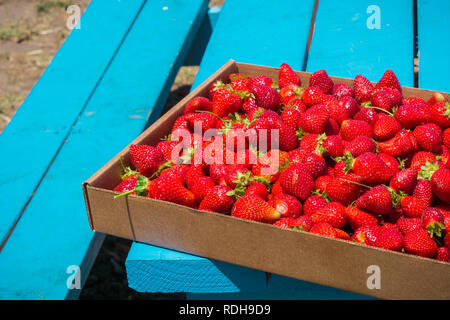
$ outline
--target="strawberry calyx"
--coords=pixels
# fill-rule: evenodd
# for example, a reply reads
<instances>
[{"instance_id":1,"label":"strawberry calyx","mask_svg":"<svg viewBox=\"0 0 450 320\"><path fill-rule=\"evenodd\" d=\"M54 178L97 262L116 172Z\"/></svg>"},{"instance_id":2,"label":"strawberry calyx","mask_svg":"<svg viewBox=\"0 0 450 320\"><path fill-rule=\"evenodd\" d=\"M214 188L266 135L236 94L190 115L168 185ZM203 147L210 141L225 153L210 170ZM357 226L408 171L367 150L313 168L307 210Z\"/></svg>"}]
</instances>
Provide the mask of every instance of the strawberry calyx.
<instances>
[{"instance_id":1,"label":"strawberry calyx","mask_svg":"<svg viewBox=\"0 0 450 320\"><path fill-rule=\"evenodd\" d=\"M328 202L326 203L330 203L331 201L331 200L328 195L325 191L321 191L320 189L316 189L311 192L311 195L315 195L319 196L323 198Z\"/></svg>"},{"instance_id":2,"label":"strawberry calyx","mask_svg":"<svg viewBox=\"0 0 450 320\"><path fill-rule=\"evenodd\" d=\"M286 158L281 164L281 166L277 168L280 172L280 173L287 169L288 167L292 165L292 163Z\"/></svg>"},{"instance_id":3,"label":"strawberry calyx","mask_svg":"<svg viewBox=\"0 0 450 320\"><path fill-rule=\"evenodd\" d=\"M385 185L383 185L389 192L391 196L392 204L393 208L399 208L402 198L409 195L402 191L397 192L395 191L391 188Z\"/></svg>"},{"instance_id":4,"label":"strawberry calyx","mask_svg":"<svg viewBox=\"0 0 450 320\"><path fill-rule=\"evenodd\" d=\"M306 230L305 229L303 224L299 226L298 225L294 225L290 226L290 229L298 231L304 231L309 232Z\"/></svg>"},{"instance_id":5,"label":"strawberry calyx","mask_svg":"<svg viewBox=\"0 0 450 320\"><path fill-rule=\"evenodd\" d=\"M171 134L167 135L161 138L160 140L163 141L171 141L171 135L169 135Z\"/></svg>"},{"instance_id":6,"label":"strawberry calyx","mask_svg":"<svg viewBox=\"0 0 450 320\"><path fill-rule=\"evenodd\" d=\"M136 185L134 189L130 190L114 196L114 199L130 194L134 192L138 196L145 196L147 193L147 186L150 180L150 179L142 175L138 175L137 177Z\"/></svg>"},{"instance_id":7,"label":"strawberry calyx","mask_svg":"<svg viewBox=\"0 0 450 320\"><path fill-rule=\"evenodd\" d=\"M430 180L435 171L439 170L439 166L438 162L426 160L426 161L425 165L421 166L421 169L418 173L418 179Z\"/></svg>"},{"instance_id":8,"label":"strawberry calyx","mask_svg":"<svg viewBox=\"0 0 450 320\"><path fill-rule=\"evenodd\" d=\"M140 174L139 172L134 170L129 167L125 167L124 170L124 174L121 175L121 179L123 180L127 178L132 176L136 176Z\"/></svg>"},{"instance_id":9,"label":"strawberry calyx","mask_svg":"<svg viewBox=\"0 0 450 320\"><path fill-rule=\"evenodd\" d=\"M305 136L309 133L306 133L300 126L296 131L296 135L298 139L299 140L300 140Z\"/></svg>"},{"instance_id":10,"label":"strawberry calyx","mask_svg":"<svg viewBox=\"0 0 450 320\"><path fill-rule=\"evenodd\" d=\"M447 228L442 223L435 221L433 222L428 224L426 227L431 238L432 238L436 235L437 237L441 237L442 235L441 231Z\"/></svg>"},{"instance_id":11,"label":"strawberry calyx","mask_svg":"<svg viewBox=\"0 0 450 320\"><path fill-rule=\"evenodd\" d=\"M160 165L156 171L151 175L149 179L151 180L155 177L158 177L164 169L171 168L173 167L173 161L171 160L168 161Z\"/></svg>"}]
</instances>

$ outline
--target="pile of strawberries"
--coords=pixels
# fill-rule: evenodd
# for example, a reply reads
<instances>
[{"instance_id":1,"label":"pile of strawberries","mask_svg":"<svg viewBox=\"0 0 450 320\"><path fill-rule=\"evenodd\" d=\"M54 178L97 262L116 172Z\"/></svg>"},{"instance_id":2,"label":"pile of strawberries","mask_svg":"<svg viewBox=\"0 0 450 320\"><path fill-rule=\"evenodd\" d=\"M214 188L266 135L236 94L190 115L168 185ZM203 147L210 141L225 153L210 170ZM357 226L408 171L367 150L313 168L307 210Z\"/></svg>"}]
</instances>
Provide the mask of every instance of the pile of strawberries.
<instances>
[{"instance_id":1,"label":"pile of strawberries","mask_svg":"<svg viewBox=\"0 0 450 320\"><path fill-rule=\"evenodd\" d=\"M344 83L334 83L323 69L311 74L308 87L302 87L301 78L284 62L280 68L277 83L267 76L250 77L244 74L229 74L227 83L215 81L209 91L209 97L197 97L188 102L182 115L175 121L171 133L155 146L130 145L130 162L134 168L126 168L121 183L114 188L120 195L131 194L172 202L201 210L220 213L286 228L355 242L372 246L450 262L450 196L450 102L441 94L436 92L427 100L417 97L404 97L398 79L391 70L387 70L375 86L362 75L356 75L352 87ZM215 130L220 134L207 138L202 136L209 130Z\"/></svg>"}]
</instances>

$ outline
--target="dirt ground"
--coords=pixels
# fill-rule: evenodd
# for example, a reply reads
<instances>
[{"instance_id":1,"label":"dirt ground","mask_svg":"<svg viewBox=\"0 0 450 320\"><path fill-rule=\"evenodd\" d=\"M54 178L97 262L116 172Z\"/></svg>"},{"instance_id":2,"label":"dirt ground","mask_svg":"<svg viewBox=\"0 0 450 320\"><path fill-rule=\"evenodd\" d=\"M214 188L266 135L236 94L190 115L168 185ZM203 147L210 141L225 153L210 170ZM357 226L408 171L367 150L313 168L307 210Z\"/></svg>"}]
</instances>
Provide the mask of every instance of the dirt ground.
<instances>
[{"instance_id":1,"label":"dirt ground","mask_svg":"<svg viewBox=\"0 0 450 320\"><path fill-rule=\"evenodd\" d=\"M71 31L66 28L66 9L69 5L76 4L84 11L92 0L0 0L0 134L12 118ZM80 299L185 299L185 294L141 294L128 287L125 268L125 261L132 242L111 236L107 236L84 287L81 292ZM166 105L165 110L174 105L187 94L198 70L198 66L185 66L180 69L174 82ZM210 5L222 5L225 0L211 0Z\"/></svg>"}]
</instances>

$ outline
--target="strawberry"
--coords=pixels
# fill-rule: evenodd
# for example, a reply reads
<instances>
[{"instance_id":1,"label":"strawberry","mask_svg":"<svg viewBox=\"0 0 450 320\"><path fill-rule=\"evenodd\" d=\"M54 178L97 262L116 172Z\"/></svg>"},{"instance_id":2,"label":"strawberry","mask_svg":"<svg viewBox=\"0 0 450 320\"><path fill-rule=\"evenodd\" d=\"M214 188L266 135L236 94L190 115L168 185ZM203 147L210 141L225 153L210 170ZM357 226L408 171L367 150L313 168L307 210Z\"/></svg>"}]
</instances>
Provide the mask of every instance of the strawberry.
<instances>
[{"instance_id":1,"label":"strawberry","mask_svg":"<svg viewBox=\"0 0 450 320\"><path fill-rule=\"evenodd\" d=\"M384 114L380 114L380 115L373 125L374 137L377 141L384 141L394 137L402 128L402 125L393 117Z\"/></svg>"},{"instance_id":2,"label":"strawberry","mask_svg":"<svg viewBox=\"0 0 450 320\"><path fill-rule=\"evenodd\" d=\"M299 200L295 197L284 193L277 193L268 203L273 207L280 213L281 217L290 217L295 219L301 215L302 211L302 205Z\"/></svg>"},{"instance_id":3,"label":"strawberry","mask_svg":"<svg viewBox=\"0 0 450 320\"><path fill-rule=\"evenodd\" d=\"M411 137L409 132L405 130L401 130L396 133L394 137L388 140L384 141L378 143L378 149L380 152L388 154L394 157L401 157L407 155L414 150L414 145L415 141L413 141L413 137Z\"/></svg>"},{"instance_id":4,"label":"strawberry","mask_svg":"<svg viewBox=\"0 0 450 320\"><path fill-rule=\"evenodd\" d=\"M426 122L426 116L421 110L420 105L414 105L404 104L397 108L394 115L396 120L401 124L404 128L409 129Z\"/></svg>"},{"instance_id":5,"label":"strawberry","mask_svg":"<svg viewBox=\"0 0 450 320\"><path fill-rule=\"evenodd\" d=\"M259 76L252 78L252 84L262 84L270 87L274 85L273 80L269 77L265 75L259 75Z\"/></svg>"},{"instance_id":6,"label":"strawberry","mask_svg":"<svg viewBox=\"0 0 450 320\"><path fill-rule=\"evenodd\" d=\"M251 89L251 93L253 93L255 97L256 104L260 107L271 110L275 111L279 109L280 105L280 99L279 95L277 91L271 87L263 84L256 83L252 83Z\"/></svg>"},{"instance_id":7,"label":"strawberry","mask_svg":"<svg viewBox=\"0 0 450 320\"><path fill-rule=\"evenodd\" d=\"M399 251L403 250L403 238L402 234L398 230L390 228L380 228L379 233L378 231L376 242L375 240L374 246L380 248L388 250Z\"/></svg>"},{"instance_id":8,"label":"strawberry","mask_svg":"<svg viewBox=\"0 0 450 320\"><path fill-rule=\"evenodd\" d=\"M354 92L352 88L346 84L341 82L334 84L332 90L332 94L338 98L339 99L346 96L354 98Z\"/></svg>"},{"instance_id":9,"label":"strawberry","mask_svg":"<svg viewBox=\"0 0 450 320\"><path fill-rule=\"evenodd\" d=\"M158 148L146 145L137 145L131 144L129 151L129 157L132 164L142 175L149 177L153 175L158 169L162 164L166 162L164 155Z\"/></svg>"},{"instance_id":10,"label":"strawberry","mask_svg":"<svg viewBox=\"0 0 450 320\"><path fill-rule=\"evenodd\" d=\"M305 201L303 205L303 209L304 215L308 216L312 216L314 214L319 210L325 206L326 206L328 202L327 202L326 198L323 197L318 195L310 195Z\"/></svg>"},{"instance_id":11,"label":"strawberry","mask_svg":"<svg viewBox=\"0 0 450 320\"><path fill-rule=\"evenodd\" d=\"M312 220L309 216L303 216L305 215L301 216L297 217L299 218L294 219L293 227L298 230L306 231L310 231L310 229L314 226L314 222Z\"/></svg>"},{"instance_id":12,"label":"strawberry","mask_svg":"<svg viewBox=\"0 0 450 320\"><path fill-rule=\"evenodd\" d=\"M360 176L363 183L376 184L380 184L389 182L394 175L394 171L390 168L374 153L370 152L366 152L357 157L353 162L352 167L353 172L359 176Z\"/></svg>"},{"instance_id":13,"label":"strawberry","mask_svg":"<svg viewBox=\"0 0 450 320\"><path fill-rule=\"evenodd\" d=\"M352 241L357 243L366 244L364 245L374 246L377 240L379 234L381 230L380 226L376 224L370 224L372 225L367 225L360 227L357 228L351 238Z\"/></svg>"},{"instance_id":14,"label":"strawberry","mask_svg":"<svg viewBox=\"0 0 450 320\"><path fill-rule=\"evenodd\" d=\"M309 82L309 86L318 88L325 94L331 94L334 84L330 77L328 75L325 70L322 69L311 74L310 80Z\"/></svg>"},{"instance_id":15,"label":"strawberry","mask_svg":"<svg viewBox=\"0 0 450 320\"><path fill-rule=\"evenodd\" d=\"M260 222L274 222L280 218L280 213L273 208L268 203L258 196L254 195L245 195L238 199L234 204L231 211L231 216Z\"/></svg>"},{"instance_id":16,"label":"strawberry","mask_svg":"<svg viewBox=\"0 0 450 320\"><path fill-rule=\"evenodd\" d=\"M358 228L366 226L377 225L378 221L374 216L369 213L365 211L361 210L354 206L348 206L350 207L346 207L345 212L346 218L353 230L357 230Z\"/></svg>"},{"instance_id":17,"label":"strawberry","mask_svg":"<svg viewBox=\"0 0 450 320\"><path fill-rule=\"evenodd\" d=\"M422 228L418 228L413 230L406 233L403 238L404 242L404 248L406 252L412 254L424 257L432 258L436 256L437 252L437 245L435 241L431 238L427 230Z\"/></svg>"},{"instance_id":18,"label":"strawberry","mask_svg":"<svg viewBox=\"0 0 450 320\"><path fill-rule=\"evenodd\" d=\"M366 122L372 125L377 119L377 115L378 115L377 111L374 110L376 109L365 107L366 106L361 106L358 112L353 116L353 120L365 121Z\"/></svg>"},{"instance_id":19,"label":"strawberry","mask_svg":"<svg viewBox=\"0 0 450 320\"><path fill-rule=\"evenodd\" d=\"M339 157L343 155L345 151L345 147L344 146L343 141L339 135L330 135L325 138L325 140L323 140L322 147L325 149L324 156L337 157Z\"/></svg>"},{"instance_id":20,"label":"strawberry","mask_svg":"<svg viewBox=\"0 0 450 320\"><path fill-rule=\"evenodd\" d=\"M234 91L224 88L215 91L214 96L212 100L212 112L218 116L223 117L229 114L233 114L241 109L243 103L240 96Z\"/></svg>"},{"instance_id":21,"label":"strawberry","mask_svg":"<svg viewBox=\"0 0 450 320\"><path fill-rule=\"evenodd\" d=\"M280 183L278 179L273 185L271 191L271 195L270 193L269 198L270 196L274 196L280 193L283 193L283 191Z\"/></svg>"},{"instance_id":22,"label":"strawberry","mask_svg":"<svg viewBox=\"0 0 450 320\"><path fill-rule=\"evenodd\" d=\"M366 136L358 136L351 141L347 143L344 149L346 151L350 152L350 153L353 157L357 157L362 154L366 152L375 152L376 150L376 143L370 138Z\"/></svg>"},{"instance_id":23,"label":"strawberry","mask_svg":"<svg viewBox=\"0 0 450 320\"><path fill-rule=\"evenodd\" d=\"M299 86L294 84L290 84L280 88L279 94L280 96L280 100L282 104L286 105L291 101L295 99L296 100L300 100L302 88ZM306 110L306 105L305 108Z\"/></svg>"},{"instance_id":24,"label":"strawberry","mask_svg":"<svg viewBox=\"0 0 450 320\"><path fill-rule=\"evenodd\" d=\"M442 137L437 131L426 125L419 125L414 129L413 133L419 145L423 150L433 152L439 152L442 142Z\"/></svg>"},{"instance_id":25,"label":"strawberry","mask_svg":"<svg viewBox=\"0 0 450 320\"><path fill-rule=\"evenodd\" d=\"M402 160L400 164L399 161L394 157L385 153L380 152L379 154L378 152L378 157L383 160L384 163L389 167L396 173L398 173L404 167L404 163Z\"/></svg>"},{"instance_id":26,"label":"strawberry","mask_svg":"<svg viewBox=\"0 0 450 320\"><path fill-rule=\"evenodd\" d=\"M133 190L135 189L137 180L137 177L133 179L127 179L123 180L115 187L114 187L113 191L117 192L122 193ZM131 194L135 194L134 190Z\"/></svg>"},{"instance_id":27,"label":"strawberry","mask_svg":"<svg viewBox=\"0 0 450 320\"><path fill-rule=\"evenodd\" d=\"M253 183L245 189L245 193L246 195L253 194L258 196L267 201L268 199L269 194L267 188L263 183L255 182Z\"/></svg>"},{"instance_id":28,"label":"strawberry","mask_svg":"<svg viewBox=\"0 0 450 320\"><path fill-rule=\"evenodd\" d=\"M191 186L190 191L194 194L196 203L198 206L203 199L204 199L207 194L215 185L214 181L211 177L205 176L203 176L198 179L197 183Z\"/></svg>"},{"instance_id":29,"label":"strawberry","mask_svg":"<svg viewBox=\"0 0 450 320\"><path fill-rule=\"evenodd\" d=\"M159 142L156 146L156 148L160 150L163 154L165 159L171 160L175 163L177 163L180 156L181 156L181 152L180 152L176 154L172 155L172 152L174 149L179 143L179 141L170 141L164 140Z\"/></svg>"},{"instance_id":30,"label":"strawberry","mask_svg":"<svg viewBox=\"0 0 450 320\"><path fill-rule=\"evenodd\" d=\"M294 221L296 220L290 217L283 217L281 218L272 224L274 226L285 229L290 229L294 227Z\"/></svg>"},{"instance_id":31,"label":"strawberry","mask_svg":"<svg viewBox=\"0 0 450 320\"><path fill-rule=\"evenodd\" d=\"M317 104L323 104L327 102L330 98L325 94L318 88L316 87L311 86L301 92L301 97L303 101L308 108L313 106Z\"/></svg>"},{"instance_id":32,"label":"strawberry","mask_svg":"<svg viewBox=\"0 0 450 320\"><path fill-rule=\"evenodd\" d=\"M450 200L450 169L444 168L440 168L442 169L439 169L433 173L430 181L431 183L431 187L434 194L441 200L445 202L449 202Z\"/></svg>"},{"instance_id":33,"label":"strawberry","mask_svg":"<svg viewBox=\"0 0 450 320\"><path fill-rule=\"evenodd\" d=\"M259 108L256 103L256 100L252 97L248 97L244 99L242 107L243 112L244 112L247 114L254 112L256 112ZM249 119L250 121L252 120L250 119Z\"/></svg>"},{"instance_id":34,"label":"strawberry","mask_svg":"<svg viewBox=\"0 0 450 320\"><path fill-rule=\"evenodd\" d=\"M396 223L397 227L402 234L404 234L417 228L422 228L422 225L421 218L412 218L402 217L398 219Z\"/></svg>"},{"instance_id":35,"label":"strawberry","mask_svg":"<svg viewBox=\"0 0 450 320\"><path fill-rule=\"evenodd\" d=\"M218 120L217 116L213 114L209 113L189 113L184 115L184 117L188 125L188 128L192 131L196 128L201 129L201 133L203 133L208 130L216 127L216 124Z\"/></svg>"},{"instance_id":36,"label":"strawberry","mask_svg":"<svg viewBox=\"0 0 450 320\"><path fill-rule=\"evenodd\" d=\"M437 260L450 263L450 249L449 249L446 247L441 247L437 249L437 253L436 258Z\"/></svg>"},{"instance_id":37,"label":"strawberry","mask_svg":"<svg viewBox=\"0 0 450 320\"><path fill-rule=\"evenodd\" d=\"M381 89L388 94L392 102L392 106L398 106L402 104L402 98L403 100L402 94L398 89L385 87L385 88Z\"/></svg>"},{"instance_id":38,"label":"strawberry","mask_svg":"<svg viewBox=\"0 0 450 320\"><path fill-rule=\"evenodd\" d=\"M324 194L325 194L328 187L329 182L333 180L335 176L328 174L327 175L321 176L316 179L315 182L314 188L320 192ZM331 168L332 169L334 170L335 169Z\"/></svg>"},{"instance_id":39,"label":"strawberry","mask_svg":"<svg viewBox=\"0 0 450 320\"><path fill-rule=\"evenodd\" d=\"M359 136L363 136L372 137L373 135L373 130L371 125L364 121L358 120L346 120L342 122L341 127L340 135L343 140L350 141Z\"/></svg>"},{"instance_id":40,"label":"strawberry","mask_svg":"<svg viewBox=\"0 0 450 320\"><path fill-rule=\"evenodd\" d=\"M240 165L229 165L227 169L227 175L225 176L225 180L228 186L232 187L230 188L235 188L239 185L240 187L244 187L244 188L250 185L253 180L253 176L252 172L245 167Z\"/></svg>"},{"instance_id":41,"label":"strawberry","mask_svg":"<svg viewBox=\"0 0 450 320\"><path fill-rule=\"evenodd\" d=\"M250 78L245 77L241 76L236 76L230 83L231 88L236 91L240 91L244 93L247 91L247 93L251 90L251 86L252 82Z\"/></svg>"},{"instance_id":42,"label":"strawberry","mask_svg":"<svg viewBox=\"0 0 450 320\"><path fill-rule=\"evenodd\" d=\"M305 200L310 194L314 187L314 181L309 171L306 166L300 163L294 163L291 165L281 173L279 178L280 184L285 193L292 195L296 197L300 200Z\"/></svg>"},{"instance_id":43,"label":"strawberry","mask_svg":"<svg viewBox=\"0 0 450 320\"><path fill-rule=\"evenodd\" d=\"M370 97L372 92L373 92L374 88L372 84L368 79L361 75L357 75L354 80L353 85L353 87L355 95L355 99L360 103L370 101Z\"/></svg>"},{"instance_id":44,"label":"strawberry","mask_svg":"<svg viewBox=\"0 0 450 320\"><path fill-rule=\"evenodd\" d=\"M431 237L435 235L439 237L441 237L441 232L444 228L445 230L444 220L444 216L441 211L435 208L429 207L423 213L421 217L421 221L422 225L423 228L427 229Z\"/></svg>"},{"instance_id":45,"label":"strawberry","mask_svg":"<svg viewBox=\"0 0 450 320\"><path fill-rule=\"evenodd\" d=\"M184 114L193 113L199 110L208 111L212 111L212 105L211 101L207 98L203 97L196 97L192 99L186 104L186 105L184 109Z\"/></svg>"},{"instance_id":46,"label":"strawberry","mask_svg":"<svg viewBox=\"0 0 450 320\"><path fill-rule=\"evenodd\" d=\"M375 89L384 88L390 88L397 89L400 93L402 92L402 88L396 76L393 71L389 69L390 70L386 70L382 77L377 83L375 86Z\"/></svg>"},{"instance_id":47,"label":"strawberry","mask_svg":"<svg viewBox=\"0 0 450 320\"><path fill-rule=\"evenodd\" d=\"M338 201L344 205L348 205L357 199L361 191L361 187L362 186L358 185L361 181L360 177L354 174L350 173L342 176L338 178L331 178L328 182L326 188L326 192L329 197L332 201ZM359 183L355 184L354 182Z\"/></svg>"},{"instance_id":48,"label":"strawberry","mask_svg":"<svg viewBox=\"0 0 450 320\"><path fill-rule=\"evenodd\" d=\"M428 204L421 200L415 197L411 196L406 196L401 199L401 206L403 214L407 217L414 218L422 217L421 216L428 206Z\"/></svg>"},{"instance_id":49,"label":"strawberry","mask_svg":"<svg viewBox=\"0 0 450 320\"><path fill-rule=\"evenodd\" d=\"M400 171L394 175L390 182L390 188L397 192L403 192L407 194L412 194L413 191L417 183L417 178L418 170L412 167L410 168L404 169Z\"/></svg>"},{"instance_id":50,"label":"strawberry","mask_svg":"<svg viewBox=\"0 0 450 320\"><path fill-rule=\"evenodd\" d=\"M226 84L220 80L216 80L211 86L208 93L210 100L212 101L216 91L220 89L222 89L226 87Z\"/></svg>"},{"instance_id":51,"label":"strawberry","mask_svg":"<svg viewBox=\"0 0 450 320\"><path fill-rule=\"evenodd\" d=\"M434 123L445 129L446 128L450 127L450 102L446 101L448 102L440 102L436 103L431 107L430 118L429 117L430 122Z\"/></svg>"},{"instance_id":52,"label":"strawberry","mask_svg":"<svg viewBox=\"0 0 450 320\"><path fill-rule=\"evenodd\" d=\"M326 106L322 104L317 104L307 110L300 116L298 124L303 131L308 133L319 134L324 132L329 119L329 114Z\"/></svg>"},{"instance_id":53,"label":"strawberry","mask_svg":"<svg viewBox=\"0 0 450 320\"><path fill-rule=\"evenodd\" d=\"M371 105L376 108L381 109L388 111L390 111L393 106L394 106L394 102L391 98L390 95L383 90L378 90L373 93L370 98Z\"/></svg>"},{"instance_id":54,"label":"strawberry","mask_svg":"<svg viewBox=\"0 0 450 320\"><path fill-rule=\"evenodd\" d=\"M369 190L362 195L356 202L356 206L360 209L368 211L374 214L379 214L384 215L388 213L393 210L393 200L391 196L391 192L384 186L378 185Z\"/></svg>"},{"instance_id":55,"label":"strawberry","mask_svg":"<svg viewBox=\"0 0 450 320\"><path fill-rule=\"evenodd\" d=\"M160 176L148 188L149 197L154 199L166 201L175 203L193 208L197 207L196 206L196 202L195 195L191 191L187 189L183 186L176 180L171 178L166 178L166 176Z\"/></svg>"},{"instance_id":56,"label":"strawberry","mask_svg":"<svg viewBox=\"0 0 450 320\"><path fill-rule=\"evenodd\" d=\"M403 105L407 104L411 105L412 104L426 104L426 101L424 99L417 97L406 97L402 99L402 103Z\"/></svg>"},{"instance_id":57,"label":"strawberry","mask_svg":"<svg viewBox=\"0 0 450 320\"><path fill-rule=\"evenodd\" d=\"M338 238L338 235L335 228L330 224L326 222L321 222L316 224L308 231L311 233L320 235L332 238Z\"/></svg>"},{"instance_id":58,"label":"strawberry","mask_svg":"<svg viewBox=\"0 0 450 320\"><path fill-rule=\"evenodd\" d=\"M303 101L299 98L295 98L291 100L284 106L287 108L292 108L297 110L301 113L305 112L307 108Z\"/></svg>"},{"instance_id":59,"label":"strawberry","mask_svg":"<svg viewBox=\"0 0 450 320\"><path fill-rule=\"evenodd\" d=\"M278 84L280 88L282 88L289 85L294 85L301 86L301 80L300 78L292 69L287 63L282 63L280 67L279 74L279 79Z\"/></svg>"},{"instance_id":60,"label":"strawberry","mask_svg":"<svg viewBox=\"0 0 450 320\"><path fill-rule=\"evenodd\" d=\"M440 93L438 92L434 92L430 98L426 101L426 104L430 106L430 107L437 103L441 102L445 102L446 98Z\"/></svg>"},{"instance_id":61,"label":"strawberry","mask_svg":"<svg viewBox=\"0 0 450 320\"><path fill-rule=\"evenodd\" d=\"M319 155L315 153L307 153L302 157L301 162L309 171L314 180L315 179L321 175L325 175L327 171L327 166L322 156Z\"/></svg>"},{"instance_id":62,"label":"strawberry","mask_svg":"<svg viewBox=\"0 0 450 320\"><path fill-rule=\"evenodd\" d=\"M421 170L422 166L426 166L427 162L430 163L436 163L437 161L436 157L433 153L425 151L420 151L416 153L415 153L411 160L410 167L416 168L417 170Z\"/></svg>"},{"instance_id":63,"label":"strawberry","mask_svg":"<svg viewBox=\"0 0 450 320\"><path fill-rule=\"evenodd\" d=\"M210 190L203 199L200 203L198 210L202 210L220 213L226 213L230 210L233 205L234 201L233 197L227 195L228 192L232 191L232 189L225 185L217 185Z\"/></svg>"},{"instance_id":64,"label":"strawberry","mask_svg":"<svg viewBox=\"0 0 450 320\"><path fill-rule=\"evenodd\" d=\"M340 239L350 241L351 239L350 235L348 233L341 229L337 228L335 228L335 230L337 234L337 238Z\"/></svg>"},{"instance_id":65,"label":"strawberry","mask_svg":"<svg viewBox=\"0 0 450 320\"><path fill-rule=\"evenodd\" d=\"M319 134L307 134L301 138L300 145L300 149L305 151L308 152L313 152L318 148L319 144L322 139ZM301 161L301 159L298 160ZM304 155L303 153L302 156Z\"/></svg>"},{"instance_id":66,"label":"strawberry","mask_svg":"<svg viewBox=\"0 0 450 320\"><path fill-rule=\"evenodd\" d=\"M431 183L430 181L422 179L418 179L413 191L412 195L416 198L420 199L421 200L429 206L431 206L433 201L433 193Z\"/></svg>"},{"instance_id":67,"label":"strawberry","mask_svg":"<svg viewBox=\"0 0 450 320\"><path fill-rule=\"evenodd\" d=\"M330 224L336 228L340 228L344 226L346 222L345 207L341 203L337 202L330 202L321 208L311 215L311 217L314 223L326 222Z\"/></svg>"},{"instance_id":68,"label":"strawberry","mask_svg":"<svg viewBox=\"0 0 450 320\"><path fill-rule=\"evenodd\" d=\"M298 122L300 118L302 113L298 110L290 107L285 107L287 108L284 108L281 114L281 117L284 123L293 128L296 130L298 127Z\"/></svg>"}]
</instances>

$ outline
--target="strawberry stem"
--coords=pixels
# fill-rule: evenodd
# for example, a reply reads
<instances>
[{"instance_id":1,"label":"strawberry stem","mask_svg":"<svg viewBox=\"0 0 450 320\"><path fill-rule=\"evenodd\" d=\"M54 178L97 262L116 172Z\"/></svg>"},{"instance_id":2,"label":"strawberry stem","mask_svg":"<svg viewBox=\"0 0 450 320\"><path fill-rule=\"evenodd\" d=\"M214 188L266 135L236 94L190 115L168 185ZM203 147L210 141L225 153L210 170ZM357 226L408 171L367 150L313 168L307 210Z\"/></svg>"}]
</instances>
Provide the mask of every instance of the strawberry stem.
<instances>
[{"instance_id":1,"label":"strawberry stem","mask_svg":"<svg viewBox=\"0 0 450 320\"><path fill-rule=\"evenodd\" d=\"M338 178L342 181L343 181L355 184L356 185L357 185L367 188L372 189L372 187L364 184L349 180L341 178Z\"/></svg>"}]
</instances>

